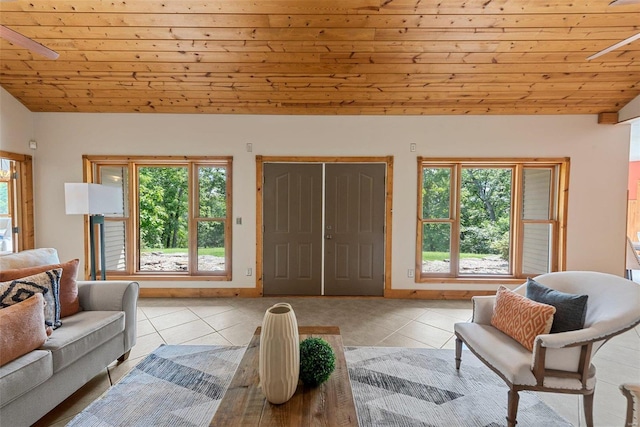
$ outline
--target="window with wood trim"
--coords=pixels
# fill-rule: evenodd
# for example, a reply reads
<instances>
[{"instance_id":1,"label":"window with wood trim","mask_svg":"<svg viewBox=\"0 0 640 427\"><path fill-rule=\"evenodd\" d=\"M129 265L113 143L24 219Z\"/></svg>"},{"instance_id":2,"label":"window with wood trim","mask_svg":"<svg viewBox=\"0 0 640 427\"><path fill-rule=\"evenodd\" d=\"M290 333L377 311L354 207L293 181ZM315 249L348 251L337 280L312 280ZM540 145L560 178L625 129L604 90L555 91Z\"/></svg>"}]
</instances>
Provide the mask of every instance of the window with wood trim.
<instances>
[{"instance_id":1,"label":"window with wood trim","mask_svg":"<svg viewBox=\"0 0 640 427\"><path fill-rule=\"evenodd\" d=\"M123 216L105 216L105 257L107 274L111 276L123 276L140 275L163 278L192 276L199 279L216 280L231 280L231 157L138 157L104 157L86 156L87 171L90 176L89 181L122 188L123 198Z\"/></svg>"},{"instance_id":2,"label":"window with wood trim","mask_svg":"<svg viewBox=\"0 0 640 427\"><path fill-rule=\"evenodd\" d=\"M416 256L416 280L421 281L478 281L516 279L564 269L564 257L569 159L440 159L418 158L418 212Z\"/></svg>"}]
</instances>

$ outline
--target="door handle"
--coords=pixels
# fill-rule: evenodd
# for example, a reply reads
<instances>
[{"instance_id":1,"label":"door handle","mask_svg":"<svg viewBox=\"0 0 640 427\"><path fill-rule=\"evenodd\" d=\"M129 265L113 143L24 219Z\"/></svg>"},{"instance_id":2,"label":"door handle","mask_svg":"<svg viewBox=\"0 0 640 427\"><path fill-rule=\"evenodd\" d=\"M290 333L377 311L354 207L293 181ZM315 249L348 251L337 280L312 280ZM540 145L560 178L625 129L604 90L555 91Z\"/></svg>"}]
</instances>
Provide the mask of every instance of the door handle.
<instances>
[{"instance_id":1,"label":"door handle","mask_svg":"<svg viewBox=\"0 0 640 427\"><path fill-rule=\"evenodd\" d=\"M328 240L331 240L332 239L332 235L331 234L328 234L324 237Z\"/></svg>"}]
</instances>

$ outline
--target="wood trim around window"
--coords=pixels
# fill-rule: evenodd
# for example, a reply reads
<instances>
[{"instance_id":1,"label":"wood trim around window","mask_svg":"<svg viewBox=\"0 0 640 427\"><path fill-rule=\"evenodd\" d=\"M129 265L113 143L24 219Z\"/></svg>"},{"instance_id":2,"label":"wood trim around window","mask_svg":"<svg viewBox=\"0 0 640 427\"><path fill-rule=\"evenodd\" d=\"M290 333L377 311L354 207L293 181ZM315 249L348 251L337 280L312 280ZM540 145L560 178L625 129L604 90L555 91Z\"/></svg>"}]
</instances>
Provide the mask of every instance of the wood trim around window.
<instances>
[{"instance_id":1,"label":"wood trim around window","mask_svg":"<svg viewBox=\"0 0 640 427\"><path fill-rule=\"evenodd\" d=\"M225 275L189 274L180 274L176 272L137 272L135 267L138 230L137 218L130 219L125 221L126 228L127 264L129 270L125 272L107 272L107 279L114 280L142 280L191 282L228 281L232 279L231 249L232 237L232 188L233 156L113 156L83 155L83 174L84 182L95 182L94 167L98 164L102 166L107 165L119 166L129 168L129 164L133 164L134 170L128 173L128 183L130 190L129 202L137 205L138 192L133 190L137 187L137 167L142 166L183 166L187 167L189 177L194 175L190 169L199 165L209 165L217 162L227 169L226 191L227 199L227 214L228 220L225 220L225 263L226 271ZM200 296L204 297L227 296L255 296L252 292L248 292L243 288L141 288L141 296L158 297L181 297ZM192 213L194 200L191 194L193 183L191 178L188 182L190 187L189 200L189 226L193 227ZM85 215L85 237L89 234L89 217ZM89 246L85 238L85 260L89 259ZM89 263L85 262L85 279L89 278Z\"/></svg>"},{"instance_id":2,"label":"wood trim around window","mask_svg":"<svg viewBox=\"0 0 640 427\"><path fill-rule=\"evenodd\" d=\"M15 195L18 207L18 211L13 213L18 217L20 230L17 237L17 244L20 251L35 248L34 207L33 176L33 159L31 155L15 153L0 150L0 157L11 160L16 162L16 170L18 177L17 193Z\"/></svg>"},{"instance_id":3,"label":"wood trim around window","mask_svg":"<svg viewBox=\"0 0 640 427\"><path fill-rule=\"evenodd\" d=\"M556 211L556 219L550 220L558 225L554 228L554 244L552 248L551 271L563 271L566 267L566 246L568 198L570 161L569 157L559 158L441 158L417 157L418 170L416 240L416 256L415 283L459 284L479 284L483 285L492 284L521 284L525 275L521 270L521 265L514 265L521 260L521 249L522 230L516 229L512 230L512 236L514 240L511 247L516 249L510 256L513 262L511 275L498 276L494 275L460 276L432 275L422 276L422 259L421 255L422 239L422 231L420 227L423 222L421 210L422 192L422 170L424 166L444 167L452 165L459 165L457 176L451 179L459 179L460 172L463 167L483 167L488 168L513 167L515 180L512 189L512 215L516 215L521 210L513 205L522 198L522 188L515 187L522 184L520 176L524 167L557 167L552 176L552 186L550 198L553 198L553 205L557 204ZM452 197L457 197L452 190Z\"/></svg>"}]
</instances>

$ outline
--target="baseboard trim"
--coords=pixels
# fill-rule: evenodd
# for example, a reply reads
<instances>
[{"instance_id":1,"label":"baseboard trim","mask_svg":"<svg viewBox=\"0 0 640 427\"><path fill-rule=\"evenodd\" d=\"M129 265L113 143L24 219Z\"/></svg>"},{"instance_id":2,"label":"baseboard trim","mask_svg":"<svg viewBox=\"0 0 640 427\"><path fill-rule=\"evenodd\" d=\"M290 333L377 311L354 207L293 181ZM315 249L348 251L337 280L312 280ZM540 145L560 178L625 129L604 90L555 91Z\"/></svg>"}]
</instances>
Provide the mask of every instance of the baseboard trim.
<instances>
[{"instance_id":1,"label":"baseboard trim","mask_svg":"<svg viewBox=\"0 0 640 427\"><path fill-rule=\"evenodd\" d=\"M140 288L140 297L147 298L203 298L226 297L260 297L262 296L256 288Z\"/></svg>"},{"instance_id":2,"label":"baseboard trim","mask_svg":"<svg viewBox=\"0 0 640 427\"><path fill-rule=\"evenodd\" d=\"M140 288L140 297L145 298L205 298L244 297L249 298L262 297L262 294L255 288ZM495 291L469 290L423 290L401 289L385 289L383 298L398 299L452 300L468 300L475 296L486 296L495 295ZM379 297L350 297L353 298L381 298ZM336 298L331 295L324 298Z\"/></svg>"},{"instance_id":3,"label":"baseboard trim","mask_svg":"<svg viewBox=\"0 0 640 427\"><path fill-rule=\"evenodd\" d=\"M404 289L385 289L384 298L411 299L447 300L468 300L475 296L488 296L495 295L496 291L484 290L426 290Z\"/></svg>"}]
</instances>

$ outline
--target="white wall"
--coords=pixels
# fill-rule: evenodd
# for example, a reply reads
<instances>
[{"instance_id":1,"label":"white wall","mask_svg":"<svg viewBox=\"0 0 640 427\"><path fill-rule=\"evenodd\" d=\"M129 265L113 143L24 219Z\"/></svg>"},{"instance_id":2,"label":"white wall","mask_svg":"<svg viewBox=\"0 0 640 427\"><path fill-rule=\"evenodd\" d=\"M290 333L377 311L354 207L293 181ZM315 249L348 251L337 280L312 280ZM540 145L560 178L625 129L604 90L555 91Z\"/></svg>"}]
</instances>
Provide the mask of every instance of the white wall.
<instances>
[{"instance_id":1,"label":"white wall","mask_svg":"<svg viewBox=\"0 0 640 427\"><path fill-rule=\"evenodd\" d=\"M31 154L28 143L34 137L33 124L33 114L10 94L5 89L0 87L0 150L8 151L21 154Z\"/></svg>"},{"instance_id":2,"label":"white wall","mask_svg":"<svg viewBox=\"0 0 640 427\"><path fill-rule=\"evenodd\" d=\"M255 278L243 276L248 267L255 269L255 155L348 156L394 156L394 201L393 212L392 287L398 289L438 289L445 285L415 283L406 277L407 269L414 268L417 169L416 156L447 157L571 157L567 258L567 269L603 271L621 275L624 270L627 174L629 150L629 125L598 125L596 115L570 116L439 116L417 117L202 115L34 113L33 118L38 148L34 153L38 163L35 171L37 246L55 246L64 260L83 256L83 233L82 216L65 216L63 182L82 182L82 155L233 155L233 217L243 217L242 225L233 224L233 282L187 282L188 287L255 287ZM145 282L143 286L176 286L175 282ZM456 289L481 289L476 285L459 285ZM253 153L247 153L244 146L248 142L253 143ZM411 142L418 144L416 153L408 151Z\"/></svg>"}]
</instances>

